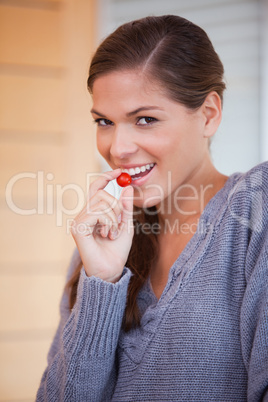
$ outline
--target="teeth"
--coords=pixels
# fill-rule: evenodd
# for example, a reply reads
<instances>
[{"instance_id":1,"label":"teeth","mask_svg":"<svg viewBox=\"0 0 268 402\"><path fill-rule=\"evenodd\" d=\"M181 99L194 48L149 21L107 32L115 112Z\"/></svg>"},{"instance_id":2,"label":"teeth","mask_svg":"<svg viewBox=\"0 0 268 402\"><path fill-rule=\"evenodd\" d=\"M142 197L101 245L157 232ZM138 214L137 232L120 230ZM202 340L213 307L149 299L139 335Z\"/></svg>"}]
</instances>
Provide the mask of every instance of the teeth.
<instances>
[{"instance_id":1,"label":"teeth","mask_svg":"<svg viewBox=\"0 0 268 402\"><path fill-rule=\"evenodd\" d=\"M127 173L131 176L133 176L142 172L146 172L144 171L149 170L153 167L154 167L154 163L150 163L152 164L147 164L139 167L127 169L123 169L122 171Z\"/></svg>"},{"instance_id":2,"label":"teeth","mask_svg":"<svg viewBox=\"0 0 268 402\"><path fill-rule=\"evenodd\" d=\"M132 176L133 175L135 175L135 169L131 168L132 169L127 170L129 169L125 169L125 170L128 174Z\"/></svg>"}]
</instances>

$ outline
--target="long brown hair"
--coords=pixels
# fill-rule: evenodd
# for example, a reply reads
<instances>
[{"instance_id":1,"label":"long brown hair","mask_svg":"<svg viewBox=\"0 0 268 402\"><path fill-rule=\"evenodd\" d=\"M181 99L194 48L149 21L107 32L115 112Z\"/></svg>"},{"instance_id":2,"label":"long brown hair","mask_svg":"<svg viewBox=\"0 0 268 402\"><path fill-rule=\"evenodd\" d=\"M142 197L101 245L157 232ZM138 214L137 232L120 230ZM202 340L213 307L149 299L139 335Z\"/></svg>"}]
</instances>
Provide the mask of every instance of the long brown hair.
<instances>
[{"instance_id":1,"label":"long brown hair","mask_svg":"<svg viewBox=\"0 0 268 402\"><path fill-rule=\"evenodd\" d=\"M165 15L156 17L152 16L126 23L118 28L102 42L96 51L91 62L87 84L89 92L92 94L95 80L101 76L117 71L133 70L137 69L141 70L146 78L159 84L167 97L193 110L201 106L210 92L216 91L222 100L225 87L223 78L224 68L207 35L203 29L182 17L171 15ZM130 268L133 274L129 285L124 324L125 330L129 330L133 326L139 325L139 310L137 304L137 294L150 274L150 270L158 254L157 234L153 230L149 233L138 229L145 223L152 226L159 221L155 209L145 210L135 208L136 215L134 235L132 245L126 265ZM80 267L79 266L66 286L70 289L70 307L74 306L79 278Z\"/></svg>"}]
</instances>

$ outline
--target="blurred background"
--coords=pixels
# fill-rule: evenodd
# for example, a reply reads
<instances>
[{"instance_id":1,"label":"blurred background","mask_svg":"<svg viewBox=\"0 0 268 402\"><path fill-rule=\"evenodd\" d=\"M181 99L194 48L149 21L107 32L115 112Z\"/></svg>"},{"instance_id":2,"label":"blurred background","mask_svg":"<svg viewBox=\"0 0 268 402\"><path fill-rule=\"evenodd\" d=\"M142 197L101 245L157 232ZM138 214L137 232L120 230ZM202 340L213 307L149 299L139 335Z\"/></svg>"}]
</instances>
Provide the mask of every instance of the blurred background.
<instances>
[{"instance_id":1,"label":"blurred background","mask_svg":"<svg viewBox=\"0 0 268 402\"><path fill-rule=\"evenodd\" d=\"M1 179L0 202L1 225L0 306L0 401L34 401L41 376L46 366L46 356L59 319L58 306L65 280L66 269L75 245L68 231L70 221L83 206L85 193L92 176L103 169L104 165L95 148L95 134L90 113L91 101L86 88L87 71L91 57L98 43L121 23L147 15L176 14L187 18L204 28L210 37L225 66L227 86L222 123L212 145L212 157L217 168L225 174L247 170L268 158L268 2L263 0L130 0L0 0L0 175Z\"/></svg>"}]
</instances>

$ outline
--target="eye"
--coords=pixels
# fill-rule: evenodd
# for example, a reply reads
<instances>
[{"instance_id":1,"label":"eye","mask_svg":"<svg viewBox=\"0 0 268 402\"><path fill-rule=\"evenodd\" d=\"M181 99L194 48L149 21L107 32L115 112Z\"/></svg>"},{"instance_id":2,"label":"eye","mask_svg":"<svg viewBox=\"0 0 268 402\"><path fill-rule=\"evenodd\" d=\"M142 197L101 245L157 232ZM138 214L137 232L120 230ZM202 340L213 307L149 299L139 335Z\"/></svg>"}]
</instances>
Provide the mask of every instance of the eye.
<instances>
[{"instance_id":1,"label":"eye","mask_svg":"<svg viewBox=\"0 0 268 402\"><path fill-rule=\"evenodd\" d=\"M111 121L107 119L101 118L97 118L99 119L95 119L94 122L99 126L103 127L108 126L113 124L112 121Z\"/></svg>"},{"instance_id":2,"label":"eye","mask_svg":"<svg viewBox=\"0 0 268 402\"><path fill-rule=\"evenodd\" d=\"M144 126L146 126L151 124L157 121L157 119L150 117L140 117L137 122L137 125Z\"/></svg>"}]
</instances>

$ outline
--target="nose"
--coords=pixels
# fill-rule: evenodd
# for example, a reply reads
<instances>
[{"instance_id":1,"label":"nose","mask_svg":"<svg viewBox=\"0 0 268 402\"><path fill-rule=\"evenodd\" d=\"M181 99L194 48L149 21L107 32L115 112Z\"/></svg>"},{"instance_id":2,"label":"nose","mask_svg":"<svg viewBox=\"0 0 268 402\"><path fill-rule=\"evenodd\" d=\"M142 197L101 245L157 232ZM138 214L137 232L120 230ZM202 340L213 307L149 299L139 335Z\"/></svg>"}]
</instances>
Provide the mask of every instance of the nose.
<instances>
[{"instance_id":1,"label":"nose","mask_svg":"<svg viewBox=\"0 0 268 402\"><path fill-rule=\"evenodd\" d=\"M114 131L111 145L110 149L110 153L114 160L118 159L119 160L127 159L137 152L138 150L138 146L135 142L133 137L133 133L131 133L125 128L121 127L117 127Z\"/></svg>"}]
</instances>

